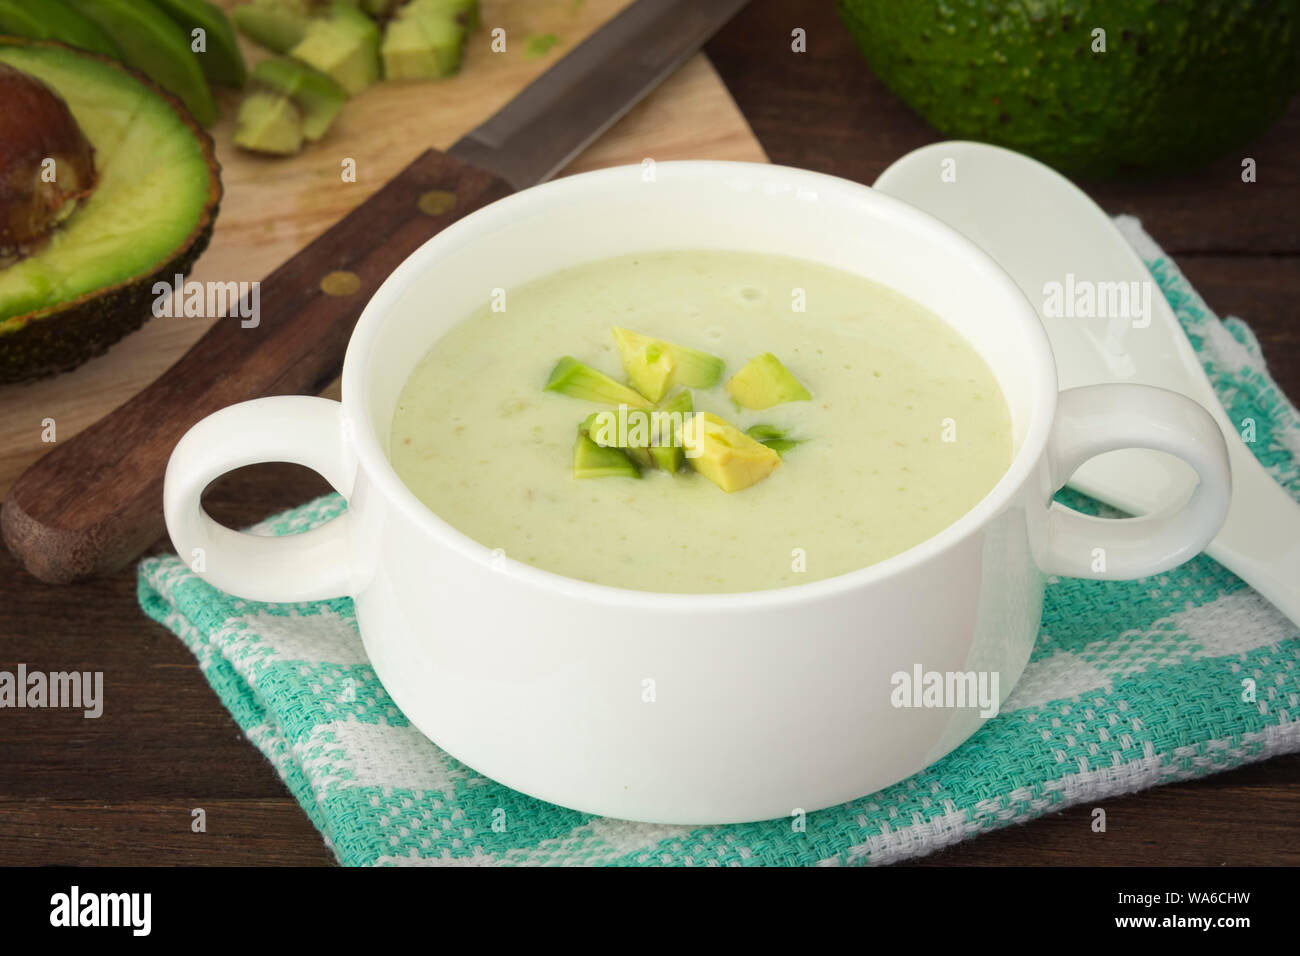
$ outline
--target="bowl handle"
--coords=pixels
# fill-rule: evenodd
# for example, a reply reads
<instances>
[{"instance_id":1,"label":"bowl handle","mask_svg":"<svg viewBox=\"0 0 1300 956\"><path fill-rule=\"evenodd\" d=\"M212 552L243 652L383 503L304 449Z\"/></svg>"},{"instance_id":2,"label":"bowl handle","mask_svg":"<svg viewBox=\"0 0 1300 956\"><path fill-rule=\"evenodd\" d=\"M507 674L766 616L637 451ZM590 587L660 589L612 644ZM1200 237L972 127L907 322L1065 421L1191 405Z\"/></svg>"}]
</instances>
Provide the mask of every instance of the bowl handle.
<instances>
[{"instance_id":1,"label":"bowl handle","mask_svg":"<svg viewBox=\"0 0 1300 956\"><path fill-rule=\"evenodd\" d=\"M218 524L203 511L200 496L209 483L230 470L254 463L285 462L300 464L319 472L345 498L351 495L356 465L345 437L342 407L338 402L309 396L274 396L231 405L199 421L179 440L167 465L164 489L164 511L168 531L179 555L205 580L226 592L252 600L290 603L348 595L348 515L343 515L303 533L275 537L235 531Z\"/></svg>"},{"instance_id":2,"label":"bowl handle","mask_svg":"<svg viewBox=\"0 0 1300 956\"><path fill-rule=\"evenodd\" d=\"M1062 487L1083 462L1103 452L1134 447L1163 451L1179 457L1194 468L1200 481L1187 502L1136 518L1108 519L1086 515L1053 502L1047 512L1047 548L1040 565L1047 574L1110 580L1132 579L1160 573L1187 561L1201 551L1217 533L1226 516L1231 496L1231 476L1225 440L1214 418L1196 402L1171 390L1136 384L1103 384L1069 389L1060 393L1057 413L1047 450L1051 494Z\"/></svg>"}]
</instances>

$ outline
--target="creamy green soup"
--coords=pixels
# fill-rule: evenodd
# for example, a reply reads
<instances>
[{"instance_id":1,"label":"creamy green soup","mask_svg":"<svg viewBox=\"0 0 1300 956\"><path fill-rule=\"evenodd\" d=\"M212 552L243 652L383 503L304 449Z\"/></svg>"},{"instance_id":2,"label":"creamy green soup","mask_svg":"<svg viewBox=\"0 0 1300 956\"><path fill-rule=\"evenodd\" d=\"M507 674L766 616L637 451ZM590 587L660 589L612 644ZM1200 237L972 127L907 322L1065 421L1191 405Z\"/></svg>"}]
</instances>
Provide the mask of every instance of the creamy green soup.
<instances>
[{"instance_id":1,"label":"creamy green soup","mask_svg":"<svg viewBox=\"0 0 1300 956\"><path fill-rule=\"evenodd\" d=\"M633 255L584 264L514 289L450 329L420 362L400 393L390 435L391 461L402 480L434 513L481 544L544 570L606 585L665 592L739 592L796 585L862 568L912 547L952 523L985 496L1009 466L1012 452L1009 412L991 371L968 343L933 313L887 287L808 261L748 253L679 251ZM608 406L543 390L559 357L572 355L622 383L626 381L610 328L621 327L713 354L727 363L717 387L692 390L695 410L711 412L742 429L766 423L800 440L763 481L730 494L688 466L675 474L649 469L640 477L575 478L572 466L577 423ZM813 396L755 412L738 408L722 384L751 358L770 351Z\"/></svg>"}]
</instances>

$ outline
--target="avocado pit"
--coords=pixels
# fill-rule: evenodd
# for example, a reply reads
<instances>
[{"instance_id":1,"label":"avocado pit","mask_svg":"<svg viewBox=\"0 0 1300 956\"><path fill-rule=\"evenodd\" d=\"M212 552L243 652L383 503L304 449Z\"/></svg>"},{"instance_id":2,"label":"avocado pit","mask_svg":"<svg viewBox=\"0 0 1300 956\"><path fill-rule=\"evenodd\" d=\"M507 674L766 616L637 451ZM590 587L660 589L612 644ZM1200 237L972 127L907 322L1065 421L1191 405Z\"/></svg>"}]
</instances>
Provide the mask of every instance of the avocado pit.
<instances>
[{"instance_id":1,"label":"avocado pit","mask_svg":"<svg viewBox=\"0 0 1300 956\"><path fill-rule=\"evenodd\" d=\"M27 254L76 210L78 204L92 192L96 183L93 147L80 128L64 100L40 80L9 65L0 62L0 267Z\"/></svg>"}]
</instances>

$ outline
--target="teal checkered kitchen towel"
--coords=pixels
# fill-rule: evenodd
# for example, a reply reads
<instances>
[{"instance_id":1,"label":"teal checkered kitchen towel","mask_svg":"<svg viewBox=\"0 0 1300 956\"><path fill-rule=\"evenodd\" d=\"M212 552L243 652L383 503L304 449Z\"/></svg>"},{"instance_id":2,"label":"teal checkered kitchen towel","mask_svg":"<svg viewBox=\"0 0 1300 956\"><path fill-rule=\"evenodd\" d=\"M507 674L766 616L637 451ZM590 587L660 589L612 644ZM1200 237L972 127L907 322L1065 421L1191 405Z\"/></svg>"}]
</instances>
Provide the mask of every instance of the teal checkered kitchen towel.
<instances>
[{"instance_id":1,"label":"teal checkered kitchen towel","mask_svg":"<svg viewBox=\"0 0 1300 956\"><path fill-rule=\"evenodd\" d=\"M271 761L342 864L528 865L533 864L708 865L888 863L928 853L980 833L1070 806L1216 772L1300 748L1300 631L1238 578L1205 556L1158 577L1129 582L1049 581L1040 637L1023 677L999 714L956 751L909 779L851 803L810 814L801 833L786 818L746 825L697 827L637 824L575 812L525 796L477 774L424 738L395 706L366 662L349 599L307 604L258 604L217 592L174 556L145 559L139 570L139 601L149 615L175 632L191 648L209 682L246 733ZM1184 325L1233 421L1255 419L1257 456L1292 494L1300 497L1300 422L1295 409L1268 376L1255 338L1237 318L1220 322L1134 219L1119 221ZM333 494L271 519L256 530L283 535L338 515L345 505ZM505 832L492 829L497 807L505 810ZM1246 678L1254 679L1255 699L1243 692Z\"/></svg>"}]
</instances>

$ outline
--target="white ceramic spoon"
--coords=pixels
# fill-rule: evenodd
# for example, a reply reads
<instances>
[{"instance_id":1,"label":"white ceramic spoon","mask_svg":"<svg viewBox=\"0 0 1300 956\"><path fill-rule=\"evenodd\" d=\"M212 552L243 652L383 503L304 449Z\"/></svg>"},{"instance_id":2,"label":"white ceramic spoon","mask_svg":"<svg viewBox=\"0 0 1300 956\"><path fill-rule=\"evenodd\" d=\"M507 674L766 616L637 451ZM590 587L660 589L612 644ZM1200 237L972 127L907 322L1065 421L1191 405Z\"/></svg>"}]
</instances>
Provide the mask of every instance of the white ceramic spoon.
<instances>
[{"instance_id":1,"label":"white ceramic spoon","mask_svg":"<svg viewBox=\"0 0 1300 956\"><path fill-rule=\"evenodd\" d=\"M1142 262L1108 216L1071 182L1039 162L1012 151L976 142L941 142L913 151L892 164L876 181L875 187L926 211L960 231L994 257L1015 280L1042 316L1056 359L1061 389L1118 380L1168 388L1194 399L1213 414L1225 435L1230 455L1233 485L1230 510L1222 529L1205 551L1265 596L1294 622L1300 623L1300 506L1264 471L1224 412L1181 326ZM1081 466L1069 486L1130 513L1145 513L1186 499L1196 478L1185 464L1159 452L1126 450L1099 456ZM1068 273L1075 283L1150 283L1149 325L1140 318L1065 318L1046 315L1046 283L1066 283Z\"/></svg>"}]
</instances>

